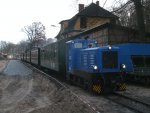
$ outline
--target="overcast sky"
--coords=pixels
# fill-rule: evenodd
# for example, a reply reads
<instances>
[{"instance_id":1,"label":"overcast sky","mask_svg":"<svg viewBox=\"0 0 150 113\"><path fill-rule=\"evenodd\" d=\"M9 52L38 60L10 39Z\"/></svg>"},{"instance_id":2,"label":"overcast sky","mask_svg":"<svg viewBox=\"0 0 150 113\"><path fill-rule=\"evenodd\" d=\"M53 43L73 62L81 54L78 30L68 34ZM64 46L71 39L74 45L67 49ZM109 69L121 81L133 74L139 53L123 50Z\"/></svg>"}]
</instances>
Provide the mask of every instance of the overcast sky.
<instances>
[{"instance_id":1,"label":"overcast sky","mask_svg":"<svg viewBox=\"0 0 150 113\"><path fill-rule=\"evenodd\" d=\"M94 3L98 0L0 0L0 40L7 41L11 42L16 44L22 40L26 40L27 38L26 34L20 30L25 26L33 24L31 23L34 22L42 22L42 23L46 28L46 34L47 38L54 38L58 33L60 29L59 27L52 27L51 25L61 26L59 24L60 21L64 20L69 19L75 15L78 11L78 4L81 3L87 5L88 5L93 1ZM107 9L113 5L117 4L117 2L115 1L119 1L121 0L107 0L107 1L104 7L105 8ZM104 4L105 0L99 0L101 8ZM125 1L127 0L123 0Z\"/></svg>"}]
</instances>

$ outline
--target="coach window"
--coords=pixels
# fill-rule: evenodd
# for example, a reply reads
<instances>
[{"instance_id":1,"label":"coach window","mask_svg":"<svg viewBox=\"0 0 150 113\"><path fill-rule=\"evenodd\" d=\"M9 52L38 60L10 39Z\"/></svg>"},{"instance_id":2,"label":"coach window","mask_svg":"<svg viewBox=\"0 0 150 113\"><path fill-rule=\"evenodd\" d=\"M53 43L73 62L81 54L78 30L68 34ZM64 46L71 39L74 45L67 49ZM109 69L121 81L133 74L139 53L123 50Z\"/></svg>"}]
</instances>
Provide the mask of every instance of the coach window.
<instances>
[{"instance_id":1,"label":"coach window","mask_svg":"<svg viewBox=\"0 0 150 113\"><path fill-rule=\"evenodd\" d=\"M139 67L144 66L145 62L144 64L145 60L144 62L144 57L142 56L132 56L131 59L132 57L132 61L134 66Z\"/></svg>"},{"instance_id":2,"label":"coach window","mask_svg":"<svg viewBox=\"0 0 150 113\"><path fill-rule=\"evenodd\" d=\"M87 18L85 17L80 17L80 28L86 28L87 26Z\"/></svg>"},{"instance_id":3,"label":"coach window","mask_svg":"<svg viewBox=\"0 0 150 113\"><path fill-rule=\"evenodd\" d=\"M74 46L74 48L82 48L82 43L75 43Z\"/></svg>"}]
</instances>

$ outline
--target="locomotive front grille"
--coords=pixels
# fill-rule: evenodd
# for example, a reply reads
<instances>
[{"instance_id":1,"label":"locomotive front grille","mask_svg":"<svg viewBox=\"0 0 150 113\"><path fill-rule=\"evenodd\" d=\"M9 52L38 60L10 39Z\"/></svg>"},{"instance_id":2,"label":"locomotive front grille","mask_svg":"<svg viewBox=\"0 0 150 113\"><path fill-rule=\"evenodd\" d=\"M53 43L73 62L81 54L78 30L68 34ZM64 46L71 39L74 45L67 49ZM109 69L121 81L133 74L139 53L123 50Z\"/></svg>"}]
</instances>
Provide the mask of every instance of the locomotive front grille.
<instances>
[{"instance_id":1,"label":"locomotive front grille","mask_svg":"<svg viewBox=\"0 0 150 113\"><path fill-rule=\"evenodd\" d=\"M111 68L111 69L119 67L118 66L118 52L116 51L106 51L102 52L102 64L103 68Z\"/></svg>"}]
</instances>

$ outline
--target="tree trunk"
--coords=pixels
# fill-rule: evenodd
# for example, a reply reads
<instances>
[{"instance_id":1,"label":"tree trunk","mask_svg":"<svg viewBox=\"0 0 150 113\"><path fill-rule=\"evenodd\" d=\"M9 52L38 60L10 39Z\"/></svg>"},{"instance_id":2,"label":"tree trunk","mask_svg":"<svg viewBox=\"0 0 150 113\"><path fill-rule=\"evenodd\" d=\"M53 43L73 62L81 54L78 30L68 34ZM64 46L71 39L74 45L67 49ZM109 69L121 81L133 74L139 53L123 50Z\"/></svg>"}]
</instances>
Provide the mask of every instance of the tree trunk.
<instances>
[{"instance_id":1,"label":"tree trunk","mask_svg":"<svg viewBox=\"0 0 150 113\"><path fill-rule=\"evenodd\" d=\"M132 0L134 3L137 17L137 23L139 27L139 33L140 39L141 39L145 42L146 41L145 38L145 27L144 20L143 11L143 7L141 3L141 0Z\"/></svg>"}]
</instances>

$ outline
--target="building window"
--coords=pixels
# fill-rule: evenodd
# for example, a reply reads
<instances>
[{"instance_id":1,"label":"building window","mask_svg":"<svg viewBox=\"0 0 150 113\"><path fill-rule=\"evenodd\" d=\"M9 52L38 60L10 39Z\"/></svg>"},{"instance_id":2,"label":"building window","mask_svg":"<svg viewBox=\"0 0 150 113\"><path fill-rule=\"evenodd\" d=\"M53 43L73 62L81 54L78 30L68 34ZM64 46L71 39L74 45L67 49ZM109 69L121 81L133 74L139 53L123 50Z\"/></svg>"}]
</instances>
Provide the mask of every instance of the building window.
<instances>
[{"instance_id":1,"label":"building window","mask_svg":"<svg viewBox=\"0 0 150 113\"><path fill-rule=\"evenodd\" d=\"M87 26L87 18L85 17L80 17L80 28L86 28Z\"/></svg>"}]
</instances>

